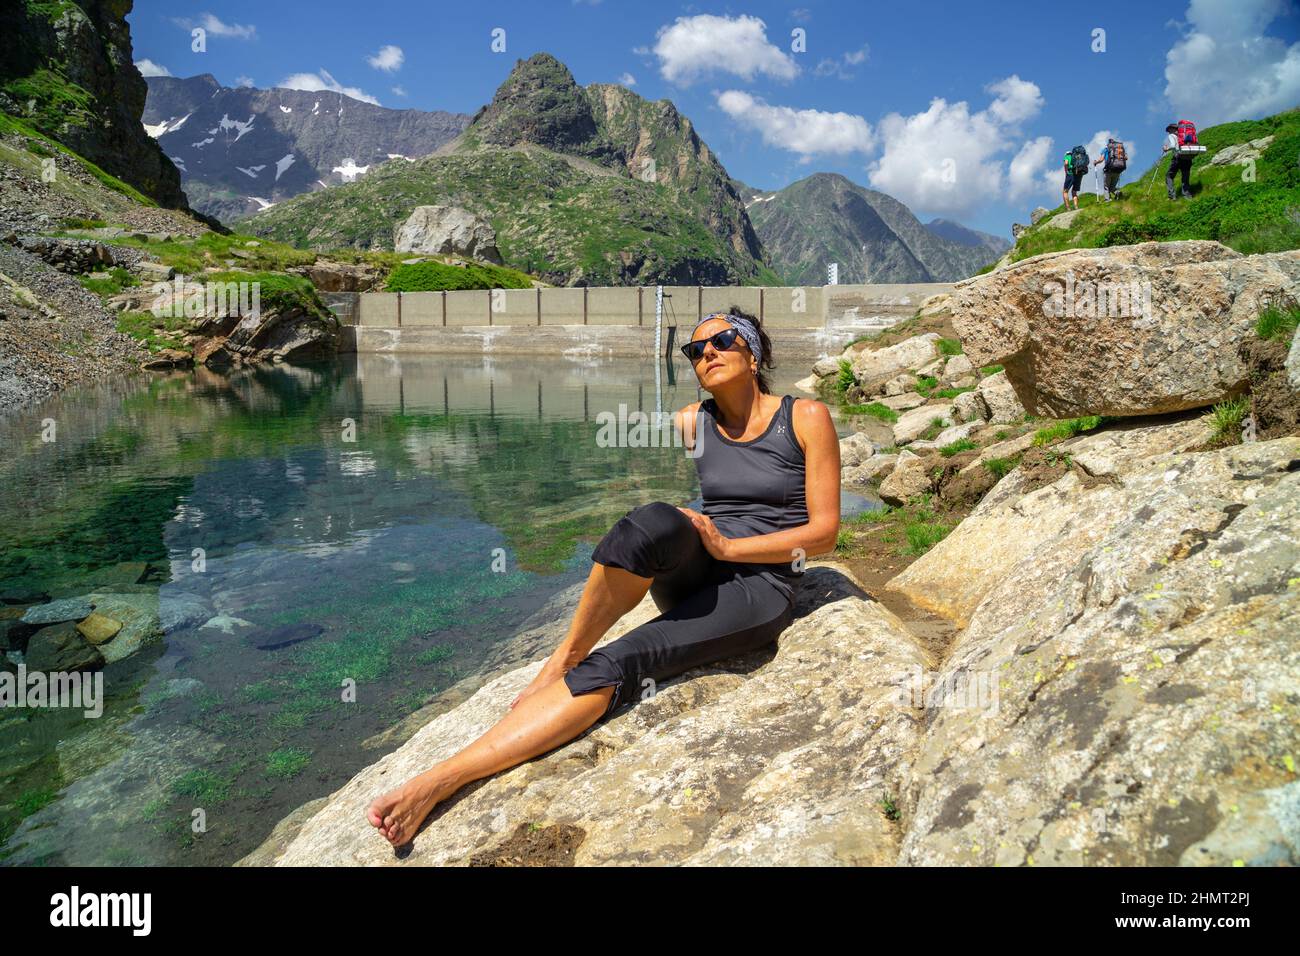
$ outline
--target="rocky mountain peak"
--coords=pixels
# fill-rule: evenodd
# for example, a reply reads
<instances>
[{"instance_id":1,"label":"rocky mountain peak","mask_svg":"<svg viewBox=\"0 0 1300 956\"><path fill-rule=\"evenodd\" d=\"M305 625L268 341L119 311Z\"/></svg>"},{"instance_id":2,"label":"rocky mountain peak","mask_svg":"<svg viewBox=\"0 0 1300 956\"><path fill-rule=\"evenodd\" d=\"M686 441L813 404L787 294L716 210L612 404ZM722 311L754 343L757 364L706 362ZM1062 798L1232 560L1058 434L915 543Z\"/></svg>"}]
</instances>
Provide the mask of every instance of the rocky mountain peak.
<instances>
[{"instance_id":1,"label":"rocky mountain peak","mask_svg":"<svg viewBox=\"0 0 1300 956\"><path fill-rule=\"evenodd\" d=\"M560 151L580 151L598 137L598 126L590 105L568 68L550 54L538 53L526 60L519 60L510 74L497 90L491 103L475 117L471 130L481 142L503 146L512 146L529 143Z\"/></svg>"}]
</instances>

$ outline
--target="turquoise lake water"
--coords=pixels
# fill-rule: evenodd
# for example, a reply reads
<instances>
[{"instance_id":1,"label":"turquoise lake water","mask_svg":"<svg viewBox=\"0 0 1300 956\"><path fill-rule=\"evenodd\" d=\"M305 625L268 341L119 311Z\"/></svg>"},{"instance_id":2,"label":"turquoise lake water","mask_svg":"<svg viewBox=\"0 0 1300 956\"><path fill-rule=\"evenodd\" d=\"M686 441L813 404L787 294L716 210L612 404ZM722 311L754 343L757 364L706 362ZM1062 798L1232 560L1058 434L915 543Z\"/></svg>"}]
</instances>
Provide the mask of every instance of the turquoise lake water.
<instances>
[{"instance_id":1,"label":"turquoise lake water","mask_svg":"<svg viewBox=\"0 0 1300 956\"><path fill-rule=\"evenodd\" d=\"M229 864L256 847L284 815L311 799L328 794L386 751L363 745L463 678L483 680L489 652L559 591L584 578L593 544L627 509L656 498L684 504L699 494L694 462L672 447L601 447L600 413L677 408L700 397L693 374L678 360L675 384L649 362L361 356L314 368L269 367L219 375L203 370L77 390L0 422L0 590L10 615L39 600L112 592L158 606L166 637L104 668L105 712L96 719L66 708L0 709L0 853L6 864ZM774 382L778 394L807 372L808 362L790 362Z\"/></svg>"}]
</instances>

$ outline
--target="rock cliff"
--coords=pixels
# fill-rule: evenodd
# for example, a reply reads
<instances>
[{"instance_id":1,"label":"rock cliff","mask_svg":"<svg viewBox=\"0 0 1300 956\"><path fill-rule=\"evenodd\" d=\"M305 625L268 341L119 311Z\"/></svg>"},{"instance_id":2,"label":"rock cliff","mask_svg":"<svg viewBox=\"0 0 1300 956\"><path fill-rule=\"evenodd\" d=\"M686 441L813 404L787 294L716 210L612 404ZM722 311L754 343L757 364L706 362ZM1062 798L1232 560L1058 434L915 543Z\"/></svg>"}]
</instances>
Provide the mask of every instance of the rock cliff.
<instances>
[{"instance_id":1,"label":"rock cliff","mask_svg":"<svg viewBox=\"0 0 1300 956\"><path fill-rule=\"evenodd\" d=\"M0 7L0 110L20 118L144 193L163 207L188 209L178 170L140 125L147 93L145 81L133 63L130 33L126 18L133 0L80 0L76 3L8 3Z\"/></svg>"}]
</instances>

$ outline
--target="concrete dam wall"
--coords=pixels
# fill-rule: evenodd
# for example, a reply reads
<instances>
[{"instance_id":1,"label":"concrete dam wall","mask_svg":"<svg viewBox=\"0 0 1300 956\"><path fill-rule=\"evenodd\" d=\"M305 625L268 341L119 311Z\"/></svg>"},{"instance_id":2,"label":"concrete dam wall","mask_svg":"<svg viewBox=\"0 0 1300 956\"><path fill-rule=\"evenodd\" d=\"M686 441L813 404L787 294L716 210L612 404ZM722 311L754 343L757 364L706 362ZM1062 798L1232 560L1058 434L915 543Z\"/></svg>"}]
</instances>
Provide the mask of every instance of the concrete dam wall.
<instances>
[{"instance_id":1,"label":"concrete dam wall","mask_svg":"<svg viewBox=\"0 0 1300 956\"><path fill-rule=\"evenodd\" d=\"M645 356L654 351L655 287L578 287L397 293L381 292L324 294L325 299L344 325L343 350L361 353L471 353ZM664 345L669 327L676 327L676 344L680 344L702 316L734 306L761 317L776 349L809 355L838 350L858 336L912 316L926 297L951 290L951 283L809 286L805 287L664 287Z\"/></svg>"}]
</instances>

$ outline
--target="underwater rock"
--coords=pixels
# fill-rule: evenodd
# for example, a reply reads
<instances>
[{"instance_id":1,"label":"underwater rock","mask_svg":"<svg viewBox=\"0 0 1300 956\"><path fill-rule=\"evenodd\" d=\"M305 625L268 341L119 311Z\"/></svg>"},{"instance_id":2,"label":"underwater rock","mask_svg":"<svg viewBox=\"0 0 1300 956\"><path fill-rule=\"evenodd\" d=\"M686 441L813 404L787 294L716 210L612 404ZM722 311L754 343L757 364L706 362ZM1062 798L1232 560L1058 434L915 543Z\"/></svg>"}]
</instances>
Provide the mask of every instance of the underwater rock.
<instances>
[{"instance_id":1,"label":"underwater rock","mask_svg":"<svg viewBox=\"0 0 1300 956\"><path fill-rule=\"evenodd\" d=\"M200 625L209 620L212 615L211 606L200 596L184 592L165 592L160 592L159 622L165 633L169 633Z\"/></svg>"},{"instance_id":2,"label":"underwater rock","mask_svg":"<svg viewBox=\"0 0 1300 956\"><path fill-rule=\"evenodd\" d=\"M278 627L261 635L258 641L254 646L260 650L278 650L317 637L324 631L322 625L302 622Z\"/></svg>"},{"instance_id":3,"label":"underwater rock","mask_svg":"<svg viewBox=\"0 0 1300 956\"><path fill-rule=\"evenodd\" d=\"M88 599L84 598L68 598L29 608L21 619L23 623L34 625L47 625L70 621L78 621L88 617L95 607Z\"/></svg>"},{"instance_id":4,"label":"underwater rock","mask_svg":"<svg viewBox=\"0 0 1300 956\"><path fill-rule=\"evenodd\" d=\"M83 637L74 622L66 621L40 629L32 637L24 660L29 671L54 672L68 672L99 669L105 662L103 655Z\"/></svg>"}]
</instances>

